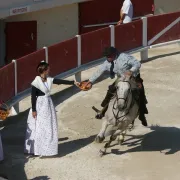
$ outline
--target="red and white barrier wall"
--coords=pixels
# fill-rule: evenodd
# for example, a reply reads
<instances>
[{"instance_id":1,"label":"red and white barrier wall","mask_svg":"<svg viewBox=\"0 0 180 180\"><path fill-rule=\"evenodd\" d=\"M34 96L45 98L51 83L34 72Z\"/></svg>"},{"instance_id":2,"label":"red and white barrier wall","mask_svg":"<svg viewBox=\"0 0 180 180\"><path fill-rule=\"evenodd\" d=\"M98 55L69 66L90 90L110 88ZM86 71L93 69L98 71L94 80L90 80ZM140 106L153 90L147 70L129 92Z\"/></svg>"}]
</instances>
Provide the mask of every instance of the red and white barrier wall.
<instances>
[{"instance_id":1,"label":"red and white barrier wall","mask_svg":"<svg viewBox=\"0 0 180 180\"><path fill-rule=\"evenodd\" d=\"M110 46L111 44L111 40L110 27L106 28L95 31L85 34L84 33L81 37L81 56L82 64L84 64L92 61L96 59L98 59L102 57L102 52L104 48Z\"/></svg>"},{"instance_id":2,"label":"red and white barrier wall","mask_svg":"<svg viewBox=\"0 0 180 180\"><path fill-rule=\"evenodd\" d=\"M1 101L6 101L10 99L14 96L15 96L15 77L14 79L15 73L14 64L12 63L0 69L0 97Z\"/></svg>"},{"instance_id":3,"label":"red and white barrier wall","mask_svg":"<svg viewBox=\"0 0 180 180\"><path fill-rule=\"evenodd\" d=\"M0 69L0 101L7 101L28 88L30 88L30 84L36 75L36 69L37 65L40 61L45 60L50 64L51 70L51 75L55 76L69 70L76 68L100 58L102 58L102 50L106 47L111 45L116 47L121 51L127 51L135 49L140 49L145 56L142 56L143 60L147 60L147 54L148 48L156 44L170 42L168 41L180 40L180 12L176 12L178 13L173 13L156 16L149 17L145 17L140 20L134 21L131 23L118 26L112 26L92 32L77 36L69 40L51 46L37 51L26 56L13 61L14 62Z\"/></svg>"},{"instance_id":4,"label":"red and white barrier wall","mask_svg":"<svg viewBox=\"0 0 180 180\"><path fill-rule=\"evenodd\" d=\"M68 40L58 44L53 45L48 48L48 63L50 64L51 72L51 76L54 76L71 69L77 67L77 59L78 55L77 48L77 38L73 38L73 39Z\"/></svg>"},{"instance_id":5,"label":"red and white barrier wall","mask_svg":"<svg viewBox=\"0 0 180 180\"><path fill-rule=\"evenodd\" d=\"M180 12L176 12L176 13L165 14L156 16L149 17L147 20L148 44L149 45L161 43L175 40L180 39Z\"/></svg>"},{"instance_id":6,"label":"red and white barrier wall","mask_svg":"<svg viewBox=\"0 0 180 180\"><path fill-rule=\"evenodd\" d=\"M115 47L119 49L121 51L127 51L142 46L142 37L143 39L142 30L143 32L142 20L138 20L133 22L132 23L124 24L120 26L116 26L115 29Z\"/></svg>"}]
</instances>

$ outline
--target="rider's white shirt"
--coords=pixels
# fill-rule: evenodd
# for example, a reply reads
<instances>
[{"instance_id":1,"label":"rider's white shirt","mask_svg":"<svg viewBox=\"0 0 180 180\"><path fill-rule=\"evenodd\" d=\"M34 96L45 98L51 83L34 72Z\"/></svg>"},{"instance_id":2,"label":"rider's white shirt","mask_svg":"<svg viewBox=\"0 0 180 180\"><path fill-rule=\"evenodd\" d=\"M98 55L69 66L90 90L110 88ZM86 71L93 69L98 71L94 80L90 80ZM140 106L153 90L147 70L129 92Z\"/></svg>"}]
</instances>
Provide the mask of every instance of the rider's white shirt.
<instances>
[{"instance_id":1,"label":"rider's white shirt","mask_svg":"<svg viewBox=\"0 0 180 180\"><path fill-rule=\"evenodd\" d=\"M120 77L123 76L124 72L131 70L133 72L133 76L135 77L139 74L139 70L141 66L141 63L132 56L128 54L124 53L121 53L114 62L114 68L113 70L116 75ZM101 76L104 72L105 71L110 71L111 63L106 60L92 76L89 80L89 81L93 83L93 82Z\"/></svg>"}]
</instances>

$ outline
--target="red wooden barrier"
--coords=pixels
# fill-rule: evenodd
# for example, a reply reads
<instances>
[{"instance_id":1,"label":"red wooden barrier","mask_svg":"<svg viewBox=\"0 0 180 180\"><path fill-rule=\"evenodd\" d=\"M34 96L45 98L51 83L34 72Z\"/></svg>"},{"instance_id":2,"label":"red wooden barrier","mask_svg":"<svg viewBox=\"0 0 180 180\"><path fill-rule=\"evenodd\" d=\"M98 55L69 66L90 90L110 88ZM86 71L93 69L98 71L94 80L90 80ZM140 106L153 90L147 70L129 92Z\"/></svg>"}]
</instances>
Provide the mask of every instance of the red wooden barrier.
<instances>
[{"instance_id":1,"label":"red wooden barrier","mask_svg":"<svg viewBox=\"0 0 180 180\"><path fill-rule=\"evenodd\" d=\"M175 12L177 13L162 14L164 15L153 16L148 18L148 41L150 40L156 35L169 25L179 17L180 17L180 12ZM180 23L179 23L174 26L168 31L153 43L151 44L155 44L170 41L178 39L180 39Z\"/></svg>"},{"instance_id":2,"label":"red wooden barrier","mask_svg":"<svg viewBox=\"0 0 180 180\"><path fill-rule=\"evenodd\" d=\"M148 14L154 14L153 8L154 4L154 0L145 0L147 1L141 0L131 0L132 4L133 4L134 16L134 17L147 15Z\"/></svg>"},{"instance_id":3,"label":"red wooden barrier","mask_svg":"<svg viewBox=\"0 0 180 180\"><path fill-rule=\"evenodd\" d=\"M142 46L142 21L140 20L138 20L127 24L125 24L118 26L115 27L115 47L121 51L125 51L136 48Z\"/></svg>"},{"instance_id":4,"label":"red wooden barrier","mask_svg":"<svg viewBox=\"0 0 180 180\"><path fill-rule=\"evenodd\" d=\"M77 61L78 56L77 51L77 38L73 38L73 39L68 40L55 45L49 47L48 50L49 62L51 70L51 76L54 76L71 69L77 67Z\"/></svg>"},{"instance_id":5,"label":"red wooden barrier","mask_svg":"<svg viewBox=\"0 0 180 180\"><path fill-rule=\"evenodd\" d=\"M0 101L5 101L5 102L11 98L15 95L15 91L14 86L15 88L14 72L14 65L15 64L11 63L6 66L0 69Z\"/></svg>"},{"instance_id":6,"label":"red wooden barrier","mask_svg":"<svg viewBox=\"0 0 180 180\"><path fill-rule=\"evenodd\" d=\"M97 27L93 27L89 28L83 26L88 25L104 23L113 22L118 22L120 18L120 10L124 1L125 0L112 0L114 1L106 0L94 0L92 1L88 1L83 3L79 3L79 34L85 33L102 28L105 28L105 26ZM154 0L131 0L131 1L133 5L133 10L134 12L133 17L143 16L149 14L153 14L152 5L154 4ZM94 12L96 13L91 13Z\"/></svg>"},{"instance_id":7,"label":"red wooden barrier","mask_svg":"<svg viewBox=\"0 0 180 180\"><path fill-rule=\"evenodd\" d=\"M81 36L82 54L82 64L84 64L102 57L102 52L104 48L110 46L110 27L106 28L92 32L84 34Z\"/></svg>"},{"instance_id":8,"label":"red wooden barrier","mask_svg":"<svg viewBox=\"0 0 180 180\"><path fill-rule=\"evenodd\" d=\"M43 49L38 51L37 51L21 58L17 59L17 77L18 83L17 85L18 93L28 88L30 88L31 83L37 74L36 69L38 64L43 60L45 60L45 50Z\"/></svg>"},{"instance_id":9,"label":"red wooden barrier","mask_svg":"<svg viewBox=\"0 0 180 180\"><path fill-rule=\"evenodd\" d=\"M51 68L51 75L54 76L61 73L71 69L77 67L78 58L77 45L77 38L74 38L49 47L48 50L49 63ZM111 42L110 37L110 28L108 27L103 29L88 33L81 36L81 48L82 64L87 63L102 57L102 52L104 48L110 46ZM125 51L136 48L142 46L142 20L138 20L131 23L121 25L115 27L115 47L121 51ZM45 60L45 50L43 49L18 59L17 60L17 67L18 93L30 87L31 83L37 74L36 69L37 66L40 61ZM14 84L15 86L14 77L14 64L12 63L0 69L0 101L6 101L14 96ZM148 40L152 39L156 35L170 24L180 16L180 12L175 12L177 13L165 14L148 18ZM180 39L180 23L176 25L164 35L152 44L158 43L165 42L173 40Z\"/></svg>"}]
</instances>

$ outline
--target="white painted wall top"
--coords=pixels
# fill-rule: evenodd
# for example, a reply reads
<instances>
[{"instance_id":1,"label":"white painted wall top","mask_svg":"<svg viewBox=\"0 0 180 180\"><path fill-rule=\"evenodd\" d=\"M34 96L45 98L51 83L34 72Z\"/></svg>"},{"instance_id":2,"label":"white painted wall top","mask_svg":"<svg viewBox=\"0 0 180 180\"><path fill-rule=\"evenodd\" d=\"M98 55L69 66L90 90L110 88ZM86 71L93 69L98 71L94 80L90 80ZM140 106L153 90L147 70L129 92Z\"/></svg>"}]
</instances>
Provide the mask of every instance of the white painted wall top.
<instances>
[{"instance_id":1,"label":"white painted wall top","mask_svg":"<svg viewBox=\"0 0 180 180\"><path fill-rule=\"evenodd\" d=\"M89 0L0 0L0 18L6 18L6 17L18 14L21 14L29 12L38 11L44 9L52 8L55 7L70 4L84 2Z\"/></svg>"}]
</instances>

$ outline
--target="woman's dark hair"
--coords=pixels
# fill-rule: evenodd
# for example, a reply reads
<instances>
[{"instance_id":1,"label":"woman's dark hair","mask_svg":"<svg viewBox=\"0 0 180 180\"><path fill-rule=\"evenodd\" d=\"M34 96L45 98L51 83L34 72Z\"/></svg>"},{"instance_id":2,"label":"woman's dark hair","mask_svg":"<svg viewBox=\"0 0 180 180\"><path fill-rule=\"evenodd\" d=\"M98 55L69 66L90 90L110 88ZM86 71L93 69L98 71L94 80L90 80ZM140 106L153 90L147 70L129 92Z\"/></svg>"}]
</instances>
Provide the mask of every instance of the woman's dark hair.
<instances>
[{"instance_id":1,"label":"woman's dark hair","mask_svg":"<svg viewBox=\"0 0 180 180\"><path fill-rule=\"evenodd\" d=\"M49 65L49 64L43 61L42 62L41 61L37 67L37 71L40 75L41 74L48 69Z\"/></svg>"}]
</instances>

